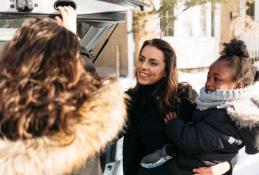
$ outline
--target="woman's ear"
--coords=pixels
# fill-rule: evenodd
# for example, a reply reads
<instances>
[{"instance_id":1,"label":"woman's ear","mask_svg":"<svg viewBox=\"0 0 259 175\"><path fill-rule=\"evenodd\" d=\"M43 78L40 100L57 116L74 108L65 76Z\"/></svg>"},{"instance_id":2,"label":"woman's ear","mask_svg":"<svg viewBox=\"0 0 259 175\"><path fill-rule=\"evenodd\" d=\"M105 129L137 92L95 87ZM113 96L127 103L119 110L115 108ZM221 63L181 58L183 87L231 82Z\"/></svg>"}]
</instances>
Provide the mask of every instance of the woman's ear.
<instances>
[{"instance_id":1,"label":"woman's ear","mask_svg":"<svg viewBox=\"0 0 259 175\"><path fill-rule=\"evenodd\" d=\"M246 87L245 86L243 81L239 82L236 84L235 90L236 89L238 89Z\"/></svg>"}]
</instances>

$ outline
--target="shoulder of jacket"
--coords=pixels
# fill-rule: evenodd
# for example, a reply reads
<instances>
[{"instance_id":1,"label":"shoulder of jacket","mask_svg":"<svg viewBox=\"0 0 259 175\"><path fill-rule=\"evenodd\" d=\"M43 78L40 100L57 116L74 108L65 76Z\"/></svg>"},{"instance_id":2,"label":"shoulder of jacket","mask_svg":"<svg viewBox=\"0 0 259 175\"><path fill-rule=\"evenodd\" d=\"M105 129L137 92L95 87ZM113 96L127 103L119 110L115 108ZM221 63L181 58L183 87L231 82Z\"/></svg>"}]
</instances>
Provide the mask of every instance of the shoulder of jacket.
<instances>
[{"instance_id":1,"label":"shoulder of jacket","mask_svg":"<svg viewBox=\"0 0 259 175\"><path fill-rule=\"evenodd\" d=\"M116 138L121 130L122 130L126 120L126 114L125 95L116 81L105 82L102 87L95 92L95 94L84 102L79 111L80 117L78 123L73 124L75 131L73 135L67 135L61 132L53 134L54 135L28 139L24 141L20 140L13 142L1 139L0 140L0 147L1 145L0 153L1 155L0 162L6 162L0 166L0 174L11 175L15 174L38 175L53 174L51 175L65 174L69 174L73 171L81 166L95 156L99 152L103 150L107 145Z\"/></svg>"}]
</instances>

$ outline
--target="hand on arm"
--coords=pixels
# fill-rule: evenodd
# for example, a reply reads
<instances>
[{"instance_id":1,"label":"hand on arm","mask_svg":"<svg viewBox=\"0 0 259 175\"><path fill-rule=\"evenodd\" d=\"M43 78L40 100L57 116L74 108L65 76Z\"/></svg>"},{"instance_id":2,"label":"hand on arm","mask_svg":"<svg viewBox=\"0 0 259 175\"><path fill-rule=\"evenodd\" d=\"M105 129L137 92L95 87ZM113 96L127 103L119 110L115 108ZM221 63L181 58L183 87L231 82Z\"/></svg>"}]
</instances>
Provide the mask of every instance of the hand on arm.
<instances>
[{"instance_id":1,"label":"hand on arm","mask_svg":"<svg viewBox=\"0 0 259 175\"><path fill-rule=\"evenodd\" d=\"M77 24L76 22L77 14L74 8L70 6L60 6L56 9L58 9L60 13L62 18L61 18L58 16L55 17L56 20L59 25L63 26L75 34L76 34L77 30Z\"/></svg>"},{"instance_id":2,"label":"hand on arm","mask_svg":"<svg viewBox=\"0 0 259 175\"><path fill-rule=\"evenodd\" d=\"M195 169L193 169L193 171L194 175L221 175L229 171L231 167L230 163L228 162L222 162L224 163L220 163L216 165L209 167L202 167Z\"/></svg>"},{"instance_id":3,"label":"hand on arm","mask_svg":"<svg viewBox=\"0 0 259 175\"><path fill-rule=\"evenodd\" d=\"M164 121L166 124L170 121L177 118L176 112L168 112L170 113L166 114L166 118L165 116Z\"/></svg>"}]
</instances>

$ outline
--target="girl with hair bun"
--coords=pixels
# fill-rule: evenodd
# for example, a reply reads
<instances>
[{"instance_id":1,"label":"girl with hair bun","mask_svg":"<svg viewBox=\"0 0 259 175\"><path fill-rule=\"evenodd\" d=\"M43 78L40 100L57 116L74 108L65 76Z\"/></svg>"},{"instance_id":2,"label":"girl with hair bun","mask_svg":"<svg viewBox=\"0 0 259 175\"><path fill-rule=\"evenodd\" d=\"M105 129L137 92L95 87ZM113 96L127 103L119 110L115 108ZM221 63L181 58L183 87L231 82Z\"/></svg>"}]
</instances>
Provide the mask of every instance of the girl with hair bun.
<instances>
[{"instance_id":1,"label":"girl with hair bun","mask_svg":"<svg viewBox=\"0 0 259 175\"><path fill-rule=\"evenodd\" d=\"M230 162L237 154L240 149L244 146L247 153L252 154L259 152L259 99L259 83L255 82L256 70L249 61L249 57L246 46L243 41L237 40L231 40L231 43L224 43L224 49L219 58L210 66L205 85L200 91L199 95L196 99L197 106L192 116L192 122L186 124L181 120L181 116L173 110L166 115L164 120L166 124L166 133L172 143L153 153L146 156L142 159L141 165L146 168L153 168L159 166L171 157L170 164L173 174L189 175L193 173L200 174L204 169L197 167L208 167L226 161ZM226 174L232 174L230 169Z\"/></svg>"}]
</instances>

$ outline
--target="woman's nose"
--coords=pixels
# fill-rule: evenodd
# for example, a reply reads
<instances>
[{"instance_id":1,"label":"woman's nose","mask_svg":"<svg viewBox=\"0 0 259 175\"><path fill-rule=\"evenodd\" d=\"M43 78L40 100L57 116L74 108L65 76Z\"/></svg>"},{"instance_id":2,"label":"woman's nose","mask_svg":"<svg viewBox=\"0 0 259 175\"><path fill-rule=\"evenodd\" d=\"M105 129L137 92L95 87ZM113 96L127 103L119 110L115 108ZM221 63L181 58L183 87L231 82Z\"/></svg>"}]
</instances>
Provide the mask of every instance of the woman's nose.
<instances>
[{"instance_id":1,"label":"woman's nose","mask_svg":"<svg viewBox=\"0 0 259 175\"><path fill-rule=\"evenodd\" d=\"M147 69L148 67L148 63L147 62L144 62L140 63L140 68L143 69Z\"/></svg>"}]
</instances>

